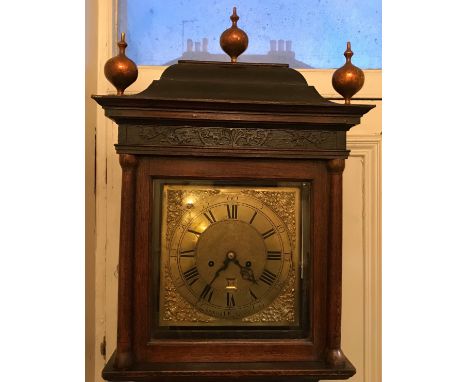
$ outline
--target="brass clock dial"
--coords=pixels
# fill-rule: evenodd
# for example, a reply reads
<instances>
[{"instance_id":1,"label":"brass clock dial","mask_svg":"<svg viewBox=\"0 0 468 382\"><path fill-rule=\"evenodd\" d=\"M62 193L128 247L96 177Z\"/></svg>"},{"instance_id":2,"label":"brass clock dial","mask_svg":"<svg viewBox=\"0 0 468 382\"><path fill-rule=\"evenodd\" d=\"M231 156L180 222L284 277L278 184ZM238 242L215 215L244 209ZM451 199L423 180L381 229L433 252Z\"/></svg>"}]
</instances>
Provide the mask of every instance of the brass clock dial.
<instances>
[{"instance_id":1,"label":"brass clock dial","mask_svg":"<svg viewBox=\"0 0 468 382\"><path fill-rule=\"evenodd\" d=\"M292 235L285 222L271 206L253 195L259 188L215 186L209 186L210 192L203 192L208 187L177 185L179 186L165 186L166 191L172 187L184 191L185 198L182 203L185 209L166 240L166 245L162 252L163 260L167 259L169 273L177 293L197 311L219 322L233 322L255 314L267 308L282 292L287 281L297 273L298 261L298 251L294 244L297 240ZM166 196L163 210L171 210L172 207ZM291 187L290 192L297 196L298 190ZM297 208L292 213L298 215ZM272 188L277 192L279 188ZM262 190L268 194L267 189Z\"/></svg>"}]
</instances>

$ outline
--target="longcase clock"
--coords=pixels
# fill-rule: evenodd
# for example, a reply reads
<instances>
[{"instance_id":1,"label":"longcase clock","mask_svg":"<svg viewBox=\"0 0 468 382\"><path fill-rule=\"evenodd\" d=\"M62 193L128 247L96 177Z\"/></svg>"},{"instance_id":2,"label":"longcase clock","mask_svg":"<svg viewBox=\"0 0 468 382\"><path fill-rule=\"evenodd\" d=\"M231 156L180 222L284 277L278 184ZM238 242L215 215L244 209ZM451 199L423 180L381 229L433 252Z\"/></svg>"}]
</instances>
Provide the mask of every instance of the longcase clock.
<instances>
[{"instance_id":1,"label":"longcase clock","mask_svg":"<svg viewBox=\"0 0 468 382\"><path fill-rule=\"evenodd\" d=\"M346 133L373 106L337 104L324 99L299 73L286 65L180 61L165 70L160 79L139 94L126 96L92 96L105 110L106 116L117 123L119 131L116 147L122 170L121 222L120 231L117 348L103 371L103 378L112 381L215 381L222 380L317 381L321 379L347 379L356 371L341 349L342 175L347 156Z\"/></svg>"}]
</instances>

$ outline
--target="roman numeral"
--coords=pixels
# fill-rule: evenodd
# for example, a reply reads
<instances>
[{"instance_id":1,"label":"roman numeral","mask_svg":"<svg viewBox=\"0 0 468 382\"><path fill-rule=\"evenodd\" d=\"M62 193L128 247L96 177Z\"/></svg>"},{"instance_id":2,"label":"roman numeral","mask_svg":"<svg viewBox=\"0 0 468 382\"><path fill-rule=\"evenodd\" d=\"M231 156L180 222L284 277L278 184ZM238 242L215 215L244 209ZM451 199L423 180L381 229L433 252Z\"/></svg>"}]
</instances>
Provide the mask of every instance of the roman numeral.
<instances>
[{"instance_id":1,"label":"roman numeral","mask_svg":"<svg viewBox=\"0 0 468 382\"><path fill-rule=\"evenodd\" d=\"M206 285L201 294L200 295L200 299L203 299L209 302L210 302L213 294L213 289L210 285Z\"/></svg>"},{"instance_id":2,"label":"roman numeral","mask_svg":"<svg viewBox=\"0 0 468 382\"><path fill-rule=\"evenodd\" d=\"M270 237L271 236L276 233L273 227L272 229L271 229L267 231L262 234L263 238L266 239Z\"/></svg>"},{"instance_id":3,"label":"roman numeral","mask_svg":"<svg viewBox=\"0 0 468 382\"><path fill-rule=\"evenodd\" d=\"M201 235L201 233L194 230L188 229L188 232L190 232L196 235L197 237Z\"/></svg>"},{"instance_id":4,"label":"roman numeral","mask_svg":"<svg viewBox=\"0 0 468 382\"><path fill-rule=\"evenodd\" d=\"M270 271L265 269L259 279L261 281L271 286L275 280L277 276L278 275L276 275Z\"/></svg>"},{"instance_id":5,"label":"roman numeral","mask_svg":"<svg viewBox=\"0 0 468 382\"><path fill-rule=\"evenodd\" d=\"M281 251L268 251L267 254L267 260L281 260L282 256L282 255Z\"/></svg>"},{"instance_id":6,"label":"roman numeral","mask_svg":"<svg viewBox=\"0 0 468 382\"><path fill-rule=\"evenodd\" d=\"M227 300L226 301L228 307L234 307L235 305L234 295L228 292L226 295Z\"/></svg>"},{"instance_id":7,"label":"roman numeral","mask_svg":"<svg viewBox=\"0 0 468 382\"><path fill-rule=\"evenodd\" d=\"M249 222L249 224L252 224L257 214L257 211L255 211L251 218Z\"/></svg>"},{"instance_id":8,"label":"roman numeral","mask_svg":"<svg viewBox=\"0 0 468 382\"><path fill-rule=\"evenodd\" d=\"M193 258L195 255L195 250L193 249L194 250L181 251L179 256L181 257L188 258Z\"/></svg>"},{"instance_id":9,"label":"roman numeral","mask_svg":"<svg viewBox=\"0 0 468 382\"><path fill-rule=\"evenodd\" d=\"M216 220L211 210L208 210L208 211L204 213L204 215L211 225L212 224L216 222Z\"/></svg>"},{"instance_id":10,"label":"roman numeral","mask_svg":"<svg viewBox=\"0 0 468 382\"><path fill-rule=\"evenodd\" d=\"M251 289L249 289L250 295L254 300L258 300L258 298Z\"/></svg>"},{"instance_id":11,"label":"roman numeral","mask_svg":"<svg viewBox=\"0 0 468 382\"><path fill-rule=\"evenodd\" d=\"M226 205L227 209L228 219L237 219L238 213L238 205L235 204L231 205L228 204Z\"/></svg>"},{"instance_id":12,"label":"roman numeral","mask_svg":"<svg viewBox=\"0 0 468 382\"><path fill-rule=\"evenodd\" d=\"M183 271L183 276L188 283L189 281L189 285L193 285L199 278L199 274L197 269L195 266L191 268L184 272Z\"/></svg>"}]
</instances>

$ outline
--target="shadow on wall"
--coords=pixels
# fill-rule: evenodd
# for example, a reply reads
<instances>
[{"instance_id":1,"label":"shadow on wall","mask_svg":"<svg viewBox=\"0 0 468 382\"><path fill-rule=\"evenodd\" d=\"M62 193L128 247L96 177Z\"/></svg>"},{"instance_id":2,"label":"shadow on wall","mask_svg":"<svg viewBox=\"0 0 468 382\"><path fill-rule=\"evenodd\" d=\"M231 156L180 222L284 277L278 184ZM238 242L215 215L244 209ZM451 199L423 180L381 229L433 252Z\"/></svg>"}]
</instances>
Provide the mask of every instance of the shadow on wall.
<instances>
[{"instance_id":1,"label":"shadow on wall","mask_svg":"<svg viewBox=\"0 0 468 382\"><path fill-rule=\"evenodd\" d=\"M309 69L313 67L295 59L295 53L292 49L292 40L270 40L270 50L265 54L244 54L239 57L239 62L256 63L281 63L288 64L291 68L302 69ZM229 61L229 57L223 53L215 54L208 52L208 38L203 38L201 42L190 39L187 39L186 46L186 50L180 57L165 63L164 66L167 66L175 64L180 60L214 61L220 61L225 62Z\"/></svg>"}]
</instances>

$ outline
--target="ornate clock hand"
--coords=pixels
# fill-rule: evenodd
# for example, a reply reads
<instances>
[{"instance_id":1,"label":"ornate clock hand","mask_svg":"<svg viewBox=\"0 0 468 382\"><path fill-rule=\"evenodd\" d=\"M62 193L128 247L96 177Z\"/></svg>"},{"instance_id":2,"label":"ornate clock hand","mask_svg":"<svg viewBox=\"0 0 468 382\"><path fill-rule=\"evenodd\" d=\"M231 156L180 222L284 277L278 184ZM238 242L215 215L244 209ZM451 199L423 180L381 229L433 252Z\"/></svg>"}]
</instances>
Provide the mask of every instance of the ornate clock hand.
<instances>
[{"instance_id":1,"label":"ornate clock hand","mask_svg":"<svg viewBox=\"0 0 468 382\"><path fill-rule=\"evenodd\" d=\"M212 284L220 274L222 271L226 270L231 260L229 257L226 257L226 258L223 263L223 264L216 272L213 278L209 284L207 284L211 286Z\"/></svg>"},{"instance_id":2,"label":"ornate clock hand","mask_svg":"<svg viewBox=\"0 0 468 382\"><path fill-rule=\"evenodd\" d=\"M256 285L257 283L253 272L250 268L242 266L237 259L234 259L233 262L240 268L241 276L244 280L246 280L254 282Z\"/></svg>"}]
</instances>

